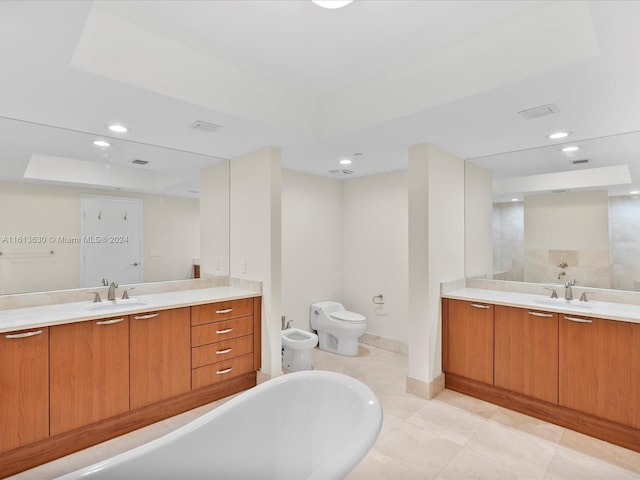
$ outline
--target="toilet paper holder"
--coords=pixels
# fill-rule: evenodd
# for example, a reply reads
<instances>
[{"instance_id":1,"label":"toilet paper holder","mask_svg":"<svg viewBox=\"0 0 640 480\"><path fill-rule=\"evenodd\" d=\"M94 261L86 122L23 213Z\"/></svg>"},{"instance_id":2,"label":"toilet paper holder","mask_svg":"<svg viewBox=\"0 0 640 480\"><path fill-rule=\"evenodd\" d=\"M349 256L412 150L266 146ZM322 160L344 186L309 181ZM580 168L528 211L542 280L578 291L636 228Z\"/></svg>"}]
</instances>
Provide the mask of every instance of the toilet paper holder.
<instances>
[{"instance_id":1,"label":"toilet paper holder","mask_svg":"<svg viewBox=\"0 0 640 480\"><path fill-rule=\"evenodd\" d=\"M384 305L383 295L381 294L379 294L372 297L372 302L376 305Z\"/></svg>"}]
</instances>

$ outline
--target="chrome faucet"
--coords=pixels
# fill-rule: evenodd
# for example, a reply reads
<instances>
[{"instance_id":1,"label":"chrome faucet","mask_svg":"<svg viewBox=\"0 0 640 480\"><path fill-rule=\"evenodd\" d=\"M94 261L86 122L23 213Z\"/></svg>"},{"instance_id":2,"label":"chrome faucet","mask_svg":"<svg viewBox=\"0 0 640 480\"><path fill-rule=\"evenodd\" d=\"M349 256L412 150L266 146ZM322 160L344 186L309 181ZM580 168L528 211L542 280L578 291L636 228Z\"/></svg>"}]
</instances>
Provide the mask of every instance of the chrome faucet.
<instances>
[{"instance_id":1,"label":"chrome faucet","mask_svg":"<svg viewBox=\"0 0 640 480\"><path fill-rule=\"evenodd\" d=\"M107 300L114 301L116 300L115 293L116 288L118 288L118 284L115 282L111 282L109 286Z\"/></svg>"},{"instance_id":2,"label":"chrome faucet","mask_svg":"<svg viewBox=\"0 0 640 480\"><path fill-rule=\"evenodd\" d=\"M281 318L281 326L282 330L285 330L290 328L290 325L292 321L290 319L287 323L286 320L286 316L283 315Z\"/></svg>"},{"instance_id":3,"label":"chrome faucet","mask_svg":"<svg viewBox=\"0 0 640 480\"><path fill-rule=\"evenodd\" d=\"M565 285L565 300L569 301L573 300L573 297L572 286L575 286L576 282L575 278L570 281L571 282L566 282Z\"/></svg>"}]
</instances>

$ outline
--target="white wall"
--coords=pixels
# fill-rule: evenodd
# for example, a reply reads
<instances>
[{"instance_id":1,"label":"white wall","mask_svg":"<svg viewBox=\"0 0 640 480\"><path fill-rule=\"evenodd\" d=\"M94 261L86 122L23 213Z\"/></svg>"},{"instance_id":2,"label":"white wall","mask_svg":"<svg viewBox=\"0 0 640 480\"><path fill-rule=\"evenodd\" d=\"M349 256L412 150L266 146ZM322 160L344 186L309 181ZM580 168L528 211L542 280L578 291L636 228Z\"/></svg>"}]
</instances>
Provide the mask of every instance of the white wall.
<instances>
[{"instance_id":1,"label":"white wall","mask_svg":"<svg viewBox=\"0 0 640 480\"><path fill-rule=\"evenodd\" d=\"M343 184L344 195L343 206L344 213L342 228L343 253L342 257L344 273L342 285L342 298L346 308L364 315L367 319L367 333L407 344L408 338L408 216L407 171L395 172L345 180ZM374 305L372 298L379 294L383 295L385 304L381 308Z\"/></svg>"},{"instance_id":2,"label":"white wall","mask_svg":"<svg viewBox=\"0 0 640 480\"><path fill-rule=\"evenodd\" d=\"M283 171L282 213L283 312L295 327L309 329L308 312L311 303L321 300L335 300L344 304L347 309L361 313L367 317L367 333L399 342L406 347L407 335L407 171L394 172L343 181L291 171ZM377 310L371 298L381 292L384 296L385 306Z\"/></svg>"},{"instance_id":3,"label":"white wall","mask_svg":"<svg viewBox=\"0 0 640 480\"><path fill-rule=\"evenodd\" d=\"M587 250L596 251L600 250L609 251L608 200L608 195L606 189L597 191L571 192L559 194L526 196L524 200L524 225L525 249Z\"/></svg>"},{"instance_id":4,"label":"white wall","mask_svg":"<svg viewBox=\"0 0 640 480\"><path fill-rule=\"evenodd\" d=\"M309 308L312 303L322 300L334 300L341 301L343 297L342 279L343 265L343 253L342 249L343 237L343 204L342 181L288 170L283 170L282 175L282 314L292 321L294 327L310 330L309 319Z\"/></svg>"},{"instance_id":5,"label":"white wall","mask_svg":"<svg viewBox=\"0 0 640 480\"><path fill-rule=\"evenodd\" d=\"M275 148L265 148L230 161L230 276L260 281L263 285L262 351L262 371L271 376L282 374L281 359L280 318L281 314L281 181L280 150Z\"/></svg>"},{"instance_id":6,"label":"white wall","mask_svg":"<svg viewBox=\"0 0 640 480\"><path fill-rule=\"evenodd\" d=\"M0 294L78 288L80 275L80 249L77 243L52 243L50 237L62 236L75 237L80 236L80 194L105 195L105 190L5 182L0 182L0 251L4 253L0 258ZM145 282L191 278L193 258L199 256L200 247L199 230L199 208L197 200L175 197L117 192L107 192L111 196L143 198L143 277ZM8 239L13 236L41 236L47 239L46 243L17 245ZM156 250L159 256L151 256L151 250ZM47 254L51 250L55 251L54 255Z\"/></svg>"}]
</instances>

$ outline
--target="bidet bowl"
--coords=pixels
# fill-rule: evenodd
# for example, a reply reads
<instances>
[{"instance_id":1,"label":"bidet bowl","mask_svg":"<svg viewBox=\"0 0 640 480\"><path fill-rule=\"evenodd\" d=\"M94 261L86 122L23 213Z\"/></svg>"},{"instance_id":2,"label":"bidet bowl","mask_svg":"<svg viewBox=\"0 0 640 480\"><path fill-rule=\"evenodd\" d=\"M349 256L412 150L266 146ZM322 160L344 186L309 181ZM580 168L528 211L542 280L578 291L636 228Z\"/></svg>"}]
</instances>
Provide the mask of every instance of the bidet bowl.
<instances>
[{"instance_id":1,"label":"bidet bowl","mask_svg":"<svg viewBox=\"0 0 640 480\"><path fill-rule=\"evenodd\" d=\"M309 350L314 348L318 342L318 337L316 334L292 327L281 331L282 342L282 346L294 350Z\"/></svg>"}]
</instances>

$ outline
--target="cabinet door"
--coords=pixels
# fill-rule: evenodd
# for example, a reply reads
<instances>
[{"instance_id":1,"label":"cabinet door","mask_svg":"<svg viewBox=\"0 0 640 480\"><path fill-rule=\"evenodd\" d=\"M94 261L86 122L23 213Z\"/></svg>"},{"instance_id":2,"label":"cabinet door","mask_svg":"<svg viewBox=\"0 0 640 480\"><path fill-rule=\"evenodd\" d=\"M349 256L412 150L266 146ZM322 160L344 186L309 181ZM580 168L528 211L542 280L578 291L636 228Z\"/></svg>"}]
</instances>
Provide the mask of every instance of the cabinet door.
<instances>
[{"instance_id":1,"label":"cabinet door","mask_svg":"<svg viewBox=\"0 0 640 480\"><path fill-rule=\"evenodd\" d=\"M48 328L44 328L0 334L0 451L5 451L46 438L49 434L49 367L48 344Z\"/></svg>"},{"instance_id":2,"label":"cabinet door","mask_svg":"<svg viewBox=\"0 0 640 480\"><path fill-rule=\"evenodd\" d=\"M494 306L479 302L471 302L448 299L445 329L446 353L444 371L489 384L493 384L493 364L494 326L493 322Z\"/></svg>"},{"instance_id":3,"label":"cabinet door","mask_svg":"<svg viewBox=\"0 0 640 480\"><path fill-rule=\"evenodd\" d=\"M618 321L584 318L572 315L560 314L559 373L559 393L560 405L640 429L640 324Z\"/></svg>"},{"instance_id":4,"label":"cabinet door","mask_svg":"<svg viewBox=\"0 0 640 480\"><path fill-rule=\"evenodd\" d=\"M558 403L558 314L512 307L496 306L494 319L495 323L495 382L495 386L554 403Z\"/></svg>"},{"instance_id":5,"label":"cabinet door","mask_svg":"<svg viewBox=\"0 0 640 480\"><path fill-rule=\"evenodd\" d=\"M190 391L191 386L190 365L191 350L190 341L190 307L132 315L130 326L130 405L133 409Z\"/></svg>"},{"instance_id":6,"label":"cabinet door","mask_svg":"<svg viewBox=\"0 0 640 480\"><path fill-rule=\"evenodd\" d=\"M129 321L127 316L74 323L50 327L50 377L51 399L51 436L128 411L129 407Z\"/></svg>"}]
</instances>

